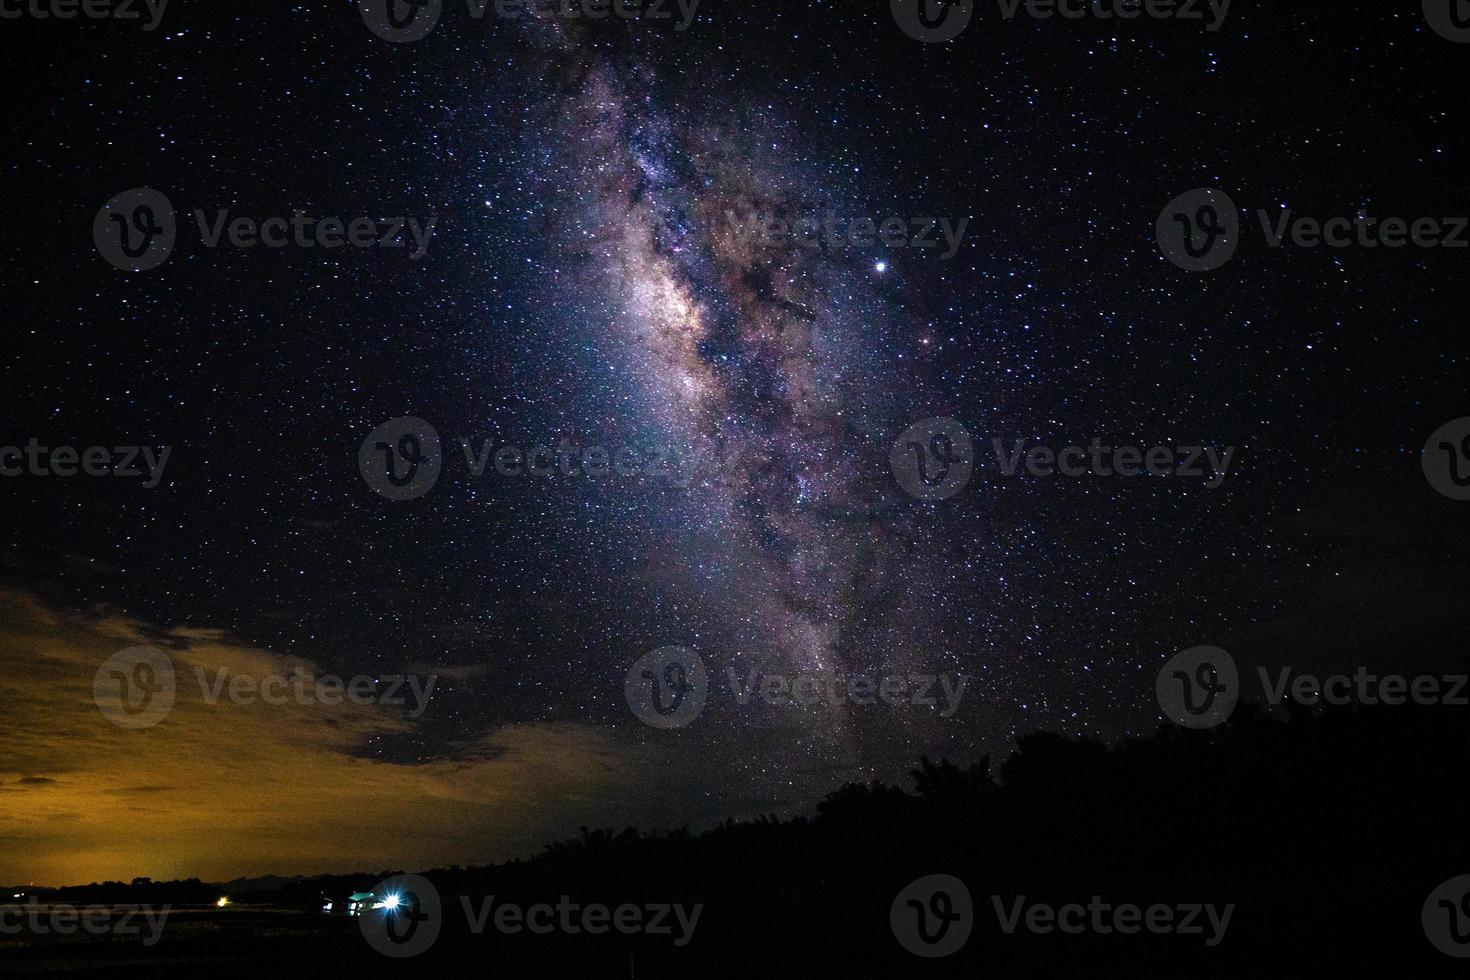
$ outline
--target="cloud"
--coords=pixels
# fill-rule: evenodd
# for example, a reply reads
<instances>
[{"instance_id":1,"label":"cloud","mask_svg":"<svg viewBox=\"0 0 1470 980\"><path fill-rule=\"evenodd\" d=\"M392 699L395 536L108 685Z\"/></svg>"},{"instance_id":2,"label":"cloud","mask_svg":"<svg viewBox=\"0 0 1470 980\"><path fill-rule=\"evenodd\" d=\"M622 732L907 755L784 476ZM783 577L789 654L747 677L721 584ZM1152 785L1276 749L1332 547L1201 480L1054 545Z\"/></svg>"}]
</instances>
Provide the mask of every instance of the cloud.
<instances>
[{"instance_id":1,"label":"cloud","mask_svg":"<svg viewBox=\"0 0 1470 980\"><path fill-rule=\"evenodd\" d=\"M546 841L573 835L579 823L602 824L609 813L656 814L644 773L661 770L646 748L609 730L571 723L512 725L488 732L454 755L399 764L374 757L372 744L409 734L414 726L399 707L288 698L276 704L209 699L211 680L224 677L321 676L313 662L243 645L217 629L163 629L111 612L82 615L58 612L26 594L0 591L0 694L8 717L0 732L0 883L68 884L107 879L195 877L213 880L268 873L315 873L480 863L533 853ZM154 643L172 658L178 678L175 706L157 726L130 731L112 723L93 701L93 682L101 664L120 649Z\"/></svg>"}]
</instances>

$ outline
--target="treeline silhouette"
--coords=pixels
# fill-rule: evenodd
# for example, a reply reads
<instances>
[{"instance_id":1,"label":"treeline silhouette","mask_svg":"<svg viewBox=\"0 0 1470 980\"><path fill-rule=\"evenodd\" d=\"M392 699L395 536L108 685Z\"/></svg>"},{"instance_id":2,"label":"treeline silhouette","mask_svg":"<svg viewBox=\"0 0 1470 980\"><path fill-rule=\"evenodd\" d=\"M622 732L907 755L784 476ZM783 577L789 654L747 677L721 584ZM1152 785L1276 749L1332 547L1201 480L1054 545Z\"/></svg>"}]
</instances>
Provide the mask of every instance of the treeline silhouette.
<instances>
[{"instance_id":1,"label":"treeline silhouette","mask_svg":"<svg viewBox=\"0 0 1470 980\"><path fill-rule=\"evenodd\" d=\"M1226 725L1203 733L1165 727L1155 735L1113 744L1041 733L1023 737L1003 764L920 760L910 789L881 784L847 785L821 800L812 816L729 821L701 833L588 829L527 861L425 872L443 897L444 931L430 950L393 968L436 975L481 957L507 977L551 970L586 977L742 976L807 970L861 976L1172 977L1325 976L1350 965L1379 964L1416 976L1450 975L1465 966L1432 948L1420 922L1424 899L1441 881L1470 872L1470 711L1452 707L1303 708L1272 717L1243 703ZM563 894L578 903L704 905L691 941L680 949L669 936L501 933L492 925L472 933L461 898L476 908L492 894L496 904L556 903ZM1210 903L1235 906L1226 934L1212 949L1200 935L1003 932L994 902L1009 910L1021 895L1029 903ZM312 915L313 932L291 933L266 925L248 936L167 937L153 954L184 959L207 950L212 972L228 971L233 951L259 962L290 962L330 973L378 968L391 962L367 946L352 921ZM974 900L974 930L963 950L943 959L921 959L898 945L888 922L893 897L914 879L939 872L963 879ZM385 872L297 880L236 899L318 910L321 898L371 889Z\"/></svg>"}]
</instances>

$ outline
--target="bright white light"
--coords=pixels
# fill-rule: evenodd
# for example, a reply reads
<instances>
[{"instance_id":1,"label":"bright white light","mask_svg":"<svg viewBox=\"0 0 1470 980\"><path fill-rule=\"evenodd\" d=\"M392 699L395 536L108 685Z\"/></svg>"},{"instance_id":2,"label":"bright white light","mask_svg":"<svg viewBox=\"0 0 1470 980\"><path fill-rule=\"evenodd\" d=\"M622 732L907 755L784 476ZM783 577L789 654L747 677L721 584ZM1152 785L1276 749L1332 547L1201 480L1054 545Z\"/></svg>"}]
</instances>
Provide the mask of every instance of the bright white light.
<instances>
[{"instance_id":1,"label":"bright white light","mask_svg":"<svg viewBox=\"0 0 1470 980\"><path fill-rule=\"evenodd\" d=\"M400 896L394 894L386 896L384 903L384 907L388 910L391 911L396 909L400 902Z\"/></svg>"},{"instance_id":2,"label":"bright white light","mask_svg":"<svg viewBox=\"0 0 1470 980\"><path fill-rule=\"evenodd\" d=\"M880 274L886 271L887 267L887 263L883 261L879 261L875 263L875 271Z\"/></svg>"}]
</instances>

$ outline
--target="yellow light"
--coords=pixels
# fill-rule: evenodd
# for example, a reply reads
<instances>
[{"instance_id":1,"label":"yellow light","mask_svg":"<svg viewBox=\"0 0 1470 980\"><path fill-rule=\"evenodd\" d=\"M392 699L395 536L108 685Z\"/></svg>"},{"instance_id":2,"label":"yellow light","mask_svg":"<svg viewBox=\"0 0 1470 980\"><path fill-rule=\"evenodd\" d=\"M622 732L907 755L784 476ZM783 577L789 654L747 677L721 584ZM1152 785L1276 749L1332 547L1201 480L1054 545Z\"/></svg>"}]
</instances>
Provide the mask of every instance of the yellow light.
<instances>
[{"instance_id":1,"label":"yellow light","mask_svg":"<svg viewBox=\"0 0 1470 980\"><path fill-rule=\"evenodd\" d=\"M225 896L221 896L216 903L216 907L223 908L230 904L230 900Z\"/></svg>"}]
</instances>

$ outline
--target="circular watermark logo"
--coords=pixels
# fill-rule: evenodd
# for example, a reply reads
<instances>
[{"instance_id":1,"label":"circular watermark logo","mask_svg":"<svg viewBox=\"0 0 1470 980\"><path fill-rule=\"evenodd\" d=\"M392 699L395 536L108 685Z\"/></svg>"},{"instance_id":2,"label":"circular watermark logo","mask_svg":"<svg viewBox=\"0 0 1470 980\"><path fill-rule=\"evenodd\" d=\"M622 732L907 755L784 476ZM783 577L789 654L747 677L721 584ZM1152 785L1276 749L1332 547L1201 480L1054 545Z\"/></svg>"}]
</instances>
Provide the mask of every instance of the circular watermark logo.
<instances>
[{"instance_id":1,"label":"circular watermark logo","mask_svg":"<svg viewBox=\"0 0 1470 980\"><path fill-rule=\"evenodd\" d=\"M158 191L147 186L125 191L111 198L95 215L93 225L93 239L98 253L113 266L124 271L141 272L156 268L169 258L175 245L177 234L175 212L169 199Z\"/></svg>"},{"instance_id":2,"label":"circular watermark logo","mask_svg":"<svg viewBox=\"0 0 1470 980\"><path fill-rule=\"evenodd\" d=\"M1431 28L1443 38L1456 43L1470 43L1470 4L1462 0L1423 0L1423 9L1425 17Z\"/></svg>"},{"instance_id":3,"label":"circular watermark logo","mask_svg":"<svg viewBox=\"0 0 1470 980\"><path fill-rule=\"evenodd\" d=\"M625 677L625 698L634 715L650 726L662 729L681 728L696 719L704 708L708 684L707 673L701 658L692 649L676 646L665 646L645 654L630 667Z\"/></svg>"},{"instance_id":4,"label":"circular watermark logo","mask_svg":"<svg viewBox=\"0 0 1470 980\"><path fill-rule=\"evenodd\" d=\"M909 36L926 43L942 42L952 40L965 30L973 16L974 8L973 0L889 0L892 16L899 27Z\"/></svg>"},{"instance_id":5,"label":"circular watermark logo","mask_svg":"<svg viewBox=\"0 0 1470 980\"><path fill-rule=\"evenodd\" d=\"M972 473L975 456L973 441L964 426L952 418L940 417L923 420L907 428L895 442L890 452L890 464L897 482L909 494L921 500L932 501L946 499L960 492L968 483Z\"/></svg>"},{"instance_id":6,"label":"circular watermark logo","mask_svg":"<svg viewBox=\"0 0 1470 980\"><path fill-rule=\"evenodd\" d=\"M372 889L372 897L358 914L359 924L363 935L372 947L385 955L396 958L405 958L419 955L431 947L438 937L444 918L439 893L431 881L419 875L403 874L386 878Z\"/></svg>"},{"instance_id":7,"label":"circular watermark logo","mask_svg":"<svg viewBox=\"0 0 1470 980\"><path fill-rule=\"evenodd\" d=\"M917 879L897 894L890 908L890 922L894 936L905 949L919 957L938 958L954 954L967 942L974 924L973 903L967 886L959 878L945 874L934 874Z\"/></svg>"},{"instance_id":8,"label":"circular watermark logo","mask_svg":"<svg viewBox=\"0 0 1470 980\"><path fill-rule=\"evenodd\" d=\"M1431 435L1423 448L1421 460L1424 474L1436 491L1453 500L1470 500L1470 416L1451 421L1442 426Z\"/></svg>"},{"instance_id":9,"label":"circular watermark logo","mask_svg":"<svg viewBox=\"0 0 1470 980\"><path fill-rule=\"evenodd\" d=\"M176 675L172 660L163 650L152 646L134 646L115 653L100 666L94 677L93 691L94 701L101 712L111 722L125 729L141 729L157 725L168 715L174 705L176 694Z\"/></svg>"},{"instance_id":10,"label":"circular watermark logo","mask_svg":"<svg viewBox=\"0 0 1470 980\"><path fill-rule=\"evenodd\" d=\"M1232 199L1221 190L1210 188L1199 188L1179 195L1162 210L1156 222L1156 236L1162 254L1175 265L1187 271L1209 271L1220 268L1233 258L1239 244L1240 214Z\"/></svg>"},{"instance_id":11,"label":"circular watermark logo","mask_svg":"<svg viewBox=\"0 0 1470 980\"><path fill-rule=\"evenodd\" d=\"M1226 721L1232 713L1239 698L1240 687L1237 667L1232 657L1225 650L1212 646L1196 646L1176 654L1161 669L1156 680L1156 697L1162 711L1174 724L1193 729L1212 728Z\"/></svg>"},{"instance_id":12,"label":"circular watermark logo","mask_svg":"<svg viewBox=\"0 0 1470 980\"><path fill-rule=\"evenodd\" d=\"M1446 881L1434 889L1425 900L1421 912L1421 921L1427 938L1439 950L1449 956L1459 958L1470 958L1470 875L1460 875Z\"/></svg>"},{"instance_id":13,"label":"circular watermark logo","mask_svg":"<svg viewBox=\"0 0 1470 980\"><path fill-rule=\"evenodd\" d=\"M432 424L415 417L400 417L384 423L373 430L361 444L358 458L360 471L364 480L373 491L388 499L398 501L413 499L424 495L435 485L442 469L443 460L439 437Z\"/></svg>"},{"instance_id":14,"label":"circular watermark logo","mask_svg":"<svg viewBox=\"0 0 1470 980\"><path fill-rule=\"evenodd\" d=\"M442 14L444 0L359 0L359 9L364 23L378 37L394 43L405 43L421 40L431 33L437 25Z\"/></svg>"}]
</instances>

